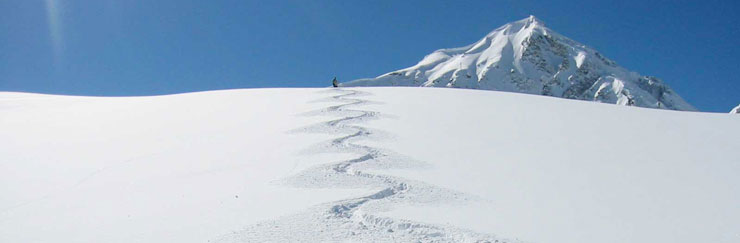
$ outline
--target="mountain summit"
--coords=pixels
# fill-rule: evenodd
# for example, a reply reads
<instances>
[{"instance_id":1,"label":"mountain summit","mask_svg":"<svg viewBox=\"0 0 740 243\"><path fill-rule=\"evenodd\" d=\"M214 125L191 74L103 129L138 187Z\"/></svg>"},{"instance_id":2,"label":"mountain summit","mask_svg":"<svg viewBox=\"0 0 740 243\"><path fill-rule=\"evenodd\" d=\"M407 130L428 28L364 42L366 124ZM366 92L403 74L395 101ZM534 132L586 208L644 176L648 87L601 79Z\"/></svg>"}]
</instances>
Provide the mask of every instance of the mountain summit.
<instances>
[{"instance_id":1,"label":"mountain summit","mask_svg":"<svg viewBox=\"0 0 740 243\"><path fill-rule=\"evenodd\" d=\"M532 15L527 18L506 24L492 31L479 41L464 47L437 50L425 57L416 65L369 79L361 79L342 83L344 87L359 86L410 86L463 88L493 90L525 93L642 107L678 110L696 110L659 79L651 76L643 76L623 68L593 49L557 33L546 27L544 23Z\"/></svg>"}]
</instances>

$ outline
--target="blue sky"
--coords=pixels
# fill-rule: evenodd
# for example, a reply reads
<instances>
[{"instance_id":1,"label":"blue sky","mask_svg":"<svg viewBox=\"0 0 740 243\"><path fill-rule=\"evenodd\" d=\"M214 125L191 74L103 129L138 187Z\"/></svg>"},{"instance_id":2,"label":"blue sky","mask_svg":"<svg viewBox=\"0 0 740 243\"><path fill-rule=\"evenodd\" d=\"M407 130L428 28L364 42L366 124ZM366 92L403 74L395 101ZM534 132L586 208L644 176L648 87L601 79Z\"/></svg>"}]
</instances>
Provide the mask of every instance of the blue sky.
<instances>
[{"instance_id":1,"label":"blue sky","mask_svg":"<svg viewBox=\"0 0 740 243\"><path fill-rule=\"evenodd\" d=\"M287 1L196 1L174 0L142 1L99 0L79 1L47 0L0 0L0 90L63 94L108 96L164 94L217 89L267 87L326 87L334 75L342 81L375 76L415 64L425 55L437 49L468 45L500 25L534 15L555 31L595 48L627 69L661 78L689 102L704 111L727 112L740 102L740 45L740 4L735 1L464 1Z\"/></svg>"}]
</instances>

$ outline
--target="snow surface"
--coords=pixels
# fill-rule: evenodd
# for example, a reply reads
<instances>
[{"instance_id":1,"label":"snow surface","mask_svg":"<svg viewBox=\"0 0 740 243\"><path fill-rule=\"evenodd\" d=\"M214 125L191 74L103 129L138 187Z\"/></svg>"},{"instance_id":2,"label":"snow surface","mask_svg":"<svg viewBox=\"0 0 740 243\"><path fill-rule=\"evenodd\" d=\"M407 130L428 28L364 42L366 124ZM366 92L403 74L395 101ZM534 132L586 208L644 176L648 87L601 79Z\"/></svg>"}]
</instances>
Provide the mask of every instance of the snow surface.
<instances>
[{"instance_id":1,"label":"snow surface","mask_svg":"<svg viewBox=\"0 0 740 243\"><path fill-rule=\"evenodd\" d=\"M164 96L111 98L58 96L20 93L0 93L0 204L0 242L309 242L332 241L373 242L381 241L536 242L740 242L740 163L739 117L718 114L691 113L634 108L512 93L458 89L395 88L313 89L259 89L216 91Z\"/></svg>"},{"instance_id":2,"label":"snow surface","mask_svg":"<svg viewBox=\"0 0 740 243\"><path fill-rule=\"evenodd\" d=\"M546 27L542 21L531 16L524 19L506 24L492 31L476 43L463 47L438 50L428 55L414 66L392 72L370 79L361 79L343 83L343 87L370 86L411 86L469 88L525 93L624 105L675 110L696 110L659 79L651 76L642 76L634 72L624 69L595 50L559 34Z\"/></svg>"}]
</instances>

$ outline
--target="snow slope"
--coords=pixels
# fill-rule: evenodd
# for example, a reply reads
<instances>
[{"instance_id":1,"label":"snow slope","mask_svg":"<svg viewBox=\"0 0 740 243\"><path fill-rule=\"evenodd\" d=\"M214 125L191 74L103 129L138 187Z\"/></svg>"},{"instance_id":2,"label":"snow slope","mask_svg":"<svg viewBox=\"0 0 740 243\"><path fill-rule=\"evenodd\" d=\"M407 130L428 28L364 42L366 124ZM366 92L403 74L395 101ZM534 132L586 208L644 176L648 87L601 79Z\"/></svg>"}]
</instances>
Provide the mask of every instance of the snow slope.
<instances>
[{"instance_id":1,"label":"snow slope","mask_svg":"<svg viewBox=\"0 0 740 243\"><path fill-rule=\"evenodd\" d=\"M740 234L740 178L738 117L707 113L690 113L633 108L511 93L457 89L393 88L313 89L262 89L215 91L165 96L113 98L57 96L19 93L0 93L0 204L0 242L297 242L343 241L362 242L392 241L519 242L739 242ZM429 99L440 101L430 106Z\"/></svg>"},{"instance_id":2,"label":"snow slope","mask_svg":"<svg viewBox=\"0 0 740 243\"><path fill-rule=\"evenodd\" d=\"M731 114L739 114L740 112L740 105L737 106L730 111Z\"/></svg>"},{"instance_id":3,"label":"snow slope","mask_svg":"<svg viewBox=\"0 0 740 243\"><path fill-rule=\"evenodd\" d=\"M345 87L364 86L411 86L464 88L494 90L534 94L634 106L665 109L692 111L696 109L686 102L658 78L649 76L642 76L634 72L624 69L595 50L561 35L546 27L543 22L531 16L525 19L503 25L473 44L463 47L438 50L428 55L414 66L385 74L375 78L356 80L341 84Z\"/></svg>"},{"instance_id":4,"label":"snow slope","mask_svg":"<svg viewBox=\"0 0 740 243\"><path fill-rule=\"evenodd\" d=\"M11 93L0 93L0 167L0 242L205 242L244 226L281 215L299 211L316 204L369 193L366 189L353 190L300 189L276 185L275 181L312 165L343 156L295 156L300 150L314 143L332 137L318 134L290 134L285 131L324 120L320 118L295 116L304 111L322 108L325 104L308 102L324 96L311 90L289 89L220 91L167 96L116 98L73 97Z\"/></svg>"}]
</instances>

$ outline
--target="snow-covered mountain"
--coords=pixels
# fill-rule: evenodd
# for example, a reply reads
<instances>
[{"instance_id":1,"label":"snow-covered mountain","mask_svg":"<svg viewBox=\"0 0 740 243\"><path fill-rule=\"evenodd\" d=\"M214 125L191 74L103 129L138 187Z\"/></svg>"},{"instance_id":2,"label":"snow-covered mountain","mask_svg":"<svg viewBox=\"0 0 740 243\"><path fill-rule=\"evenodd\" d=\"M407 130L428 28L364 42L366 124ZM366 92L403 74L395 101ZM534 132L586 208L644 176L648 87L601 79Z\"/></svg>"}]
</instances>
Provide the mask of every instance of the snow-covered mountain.
<instances>
[{"instance_id":1,"label":"snow-covered mountain","mask_svg":"<svg viewBox=\"0 0 740 243\"><path fill-rule=\"evenodd\" d=\"M730 111L731 114L740 114L740 105L737 106Z\"/></svg>"},{"instance_id":2,"label":"snow-covered mountain","mask_svg":"<svg viewBox=\"0 0 740 243\"><path fill-rule=\"evenodd\" d=\"M642 107L692 111L696 109L685 101L660 79L650 76L644 76L621 67L595 50L546 28L543 22L532 16L525 19L503 25L473 44L463 47L438 50L428 55L414 66L385 74L375 78L356 80L341 84L346 87L359 86L414 86L482 89L525 93Z\"/></svg>"}]
</instances>

